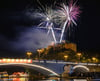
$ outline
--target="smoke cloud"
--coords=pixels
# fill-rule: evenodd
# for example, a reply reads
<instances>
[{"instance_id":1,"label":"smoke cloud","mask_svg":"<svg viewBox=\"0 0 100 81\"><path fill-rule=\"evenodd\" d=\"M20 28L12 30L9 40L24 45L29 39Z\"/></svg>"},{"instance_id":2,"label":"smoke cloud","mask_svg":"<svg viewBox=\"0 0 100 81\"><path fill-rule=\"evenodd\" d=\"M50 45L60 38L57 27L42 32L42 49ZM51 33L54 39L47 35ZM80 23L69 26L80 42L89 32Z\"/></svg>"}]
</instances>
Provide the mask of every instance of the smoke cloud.
<instances>
[{"instance_id":1,"label":"smoke cloud","mask_svg":"<svg viewBox=\"0 0 100 81\"><path fill-rule=\"evenodd\" d=\"M48 46L51 42L52 41L51 37L48 37L46 33L46 32L43 31L43 30L36 28L38 29L35 28L31 29L33 28L30 28L26 29L22 32L20 33L16 40L17 41L12 41L11 44L14 50L21 50L25 51L30 50L31 51L35 50L39 48L44 48Z\"/></svg>"}]
</instances>

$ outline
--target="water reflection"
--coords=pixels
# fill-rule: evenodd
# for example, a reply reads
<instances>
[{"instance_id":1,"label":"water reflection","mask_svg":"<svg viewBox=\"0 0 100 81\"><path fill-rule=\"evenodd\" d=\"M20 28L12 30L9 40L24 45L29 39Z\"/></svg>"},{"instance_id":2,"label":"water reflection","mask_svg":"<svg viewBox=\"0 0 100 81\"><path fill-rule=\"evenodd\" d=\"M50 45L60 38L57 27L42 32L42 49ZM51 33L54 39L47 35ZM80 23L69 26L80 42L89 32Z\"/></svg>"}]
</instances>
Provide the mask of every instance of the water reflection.
<instances>
[{"instance_id":1,"label":"water reflection","mask_svg":"<svg viewBox=\"0 0 100 81\"><path fill-rule=\"evenodd\" d=\"M55 80L51 79L53 80L49 79L43 80L34 80L27 78L0 78L0 81L100 81L100 79L93 79L89 80L85 79L67 79L61 78L63 79L59 78Z\"/></svg>"},{"instance_id":2,"label":"water reflection","mask_svg":"<svg viewBox=\"0 0 100 81\"><path fill-rule=\"evenodd\" d=\"M28 78L13 78L12 81L28 81Z\"/></svg>"},{"instance_id":3,"label":"water reflection","mask_svg":"<svg viewBox=\"0 0 100 81\"><path fill-rule=\"evenodd\" d=\"M29 81L29 79L27 78L1 78L0 81Z\"/></svg>"},{"instance_id":4,"label":"water reflection","mask_svg":"<svg viewBox=\"0 0 100 81\"><path fill-rule=\"evenodd\" d=\"M57 81L75 81L73 80L67 79L64 79L60 80Z\"/></svg>"}]
</instances>

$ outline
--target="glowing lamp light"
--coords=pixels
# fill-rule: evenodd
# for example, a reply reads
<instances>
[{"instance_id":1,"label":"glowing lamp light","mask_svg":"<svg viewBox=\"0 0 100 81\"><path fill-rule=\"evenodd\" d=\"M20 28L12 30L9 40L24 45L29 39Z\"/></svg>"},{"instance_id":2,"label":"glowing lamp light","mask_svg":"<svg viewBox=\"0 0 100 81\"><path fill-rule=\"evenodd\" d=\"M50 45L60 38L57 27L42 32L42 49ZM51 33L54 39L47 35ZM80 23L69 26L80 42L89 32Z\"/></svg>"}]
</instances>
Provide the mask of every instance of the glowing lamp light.
<instances>
[{"instance_id":1,"label":"glowing lamp light","mask_svg":"<svg viewBox=\"0 0 100 81\"><path fill-rule=\"evenodd\" d=\"M0 59L0 63L32 63L32 60L30 59Z\"/></svg>"},{"instance_id":2,"label":"glowing lamp light","mask_svg":"<svg viewBox=\"0 0 100 81\"><path fill-rule=\"evenodd\" d=\"M16 60L12 59L10 60L13 62Z\"/></svg>"},{"instance_id":3,"label":"glowing lamp light","mask_svg":"<svg viewBox=\"0 0 100 81\"><path fill-rule=\"evenodd\" d=\"M32 60L30 59L26 61L28 62L26 63L32 63Z\"/></svg>"},{"instance_id":4,"label":"glowing lamp light","mask_svg":"<svg viewBox=\"0 0 100 81\"><path fill-rule=\"evenodd\" d=\"M78 56L80 57L82 54L81 53L77 53Z\"/></svg>"},{"instance_id":5,"label":"glowing lamp light","mask_svg":"<svg viewBox=\"0 0 100 81\"><path fill-rule=\"evenodd\" d=\"M7 61L5 60L7 59L3 59L3 62Z\"/></svg>"},{"instance_id":6,"label":"glowing lamp light","mask_svg":"<svg viewBox=\"0 0 100 81\"><path fill-rule=\"evenodd\" d=\"M7 59L7 62L10 62L10 59Z\"/></svg>"},{"instance_id":7,"label":"glowing lamp light","mask_svg":"<svg viewBox=\"0 0 100 81\"><path fill-rule=\"evenodd\" d=\"M0 61L1 62L2 62L1 58Z\"/></svg>"},{"instance_id":8,"label":"glowing lamp light","mask_svg":"<svg viewBox=\"0 0 100 81\"><path fill-rule=\"evenodd\" d=\"M28 60L28 63L32 62L30 61L32 60Z\"/></svg>"},{"instance_id":9,"label":"glowing lamp light","mask_svg":"<svg viewBox=\"0 0 100 81\"><path fill-rule=\"evenodd\" d=\"M20 59L20 62L23 62L23 59Z\"/></svg>"},{"instance_id":10,"label":"glowing lamp light","mask_svg":"<svg viewBox=\"0 0 100 81\"><path fill-rule=\"evenodd\" d=\"M24 63L25 62L28 60L24 59Z\"/></svg>"},{"instance_id":11,"label":"glowing lamp light","mask_svg":"<svg viewBox=\"0 0 100 81\"><path fill-rule=\"evenodd\" d=\"M92 60L95 61L97 59L94 57L92 57Z\"/></svg>"},{"instance_id":12,"label":"glowing lamp light","mask_svg":"<svg viewBox=\"0 0 100 81\"><path fill-rule=\"evenodd\" d=\"M20 60L16 59L16 63L17 62Z\"/></svg>"}]
</instances>

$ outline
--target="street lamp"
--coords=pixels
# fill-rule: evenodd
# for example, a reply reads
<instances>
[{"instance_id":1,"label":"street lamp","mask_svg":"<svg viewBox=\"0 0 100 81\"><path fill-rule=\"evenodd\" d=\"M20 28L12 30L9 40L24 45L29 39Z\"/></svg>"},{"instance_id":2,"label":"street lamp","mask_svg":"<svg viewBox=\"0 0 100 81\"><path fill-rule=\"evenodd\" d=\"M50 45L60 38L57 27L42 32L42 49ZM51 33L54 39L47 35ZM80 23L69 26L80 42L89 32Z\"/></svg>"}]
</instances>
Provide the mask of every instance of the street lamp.
<instances>
[{"instance_id":1,"label":"street lamp","mask_svg":"<svg viewBox=\"0 0 100 81\"><path fill-rule=\"evenodd\" d=\"M66 60L67 62L68 55L64 55L65 62Z\"/></svg>"},{"instance_id":2,"label":"street lamp","mask_svg":"<svg viewBox=\"0 0 100 81\"><path fill-rule=\"evenodd\" d=\"M37 50L38 54L38 60L40 60L40 55L42 51L43 50L39 49Z\"/></svg>"},{"instance_id":3,"label":"street lamp","mask_svg":"<svg viewBox=\"0 0 100 81\"><path fill-rule=\"evenodd\" d=\"M26 53L28 57L29 59L32 54L32 52L28 52Z\"/></svg>"},{"instance_id":4,"label":"street lamp","mask_svg":"<svg viewBox=\"0 0 100 81\"><path fill-rule=\"evenodd\" d=\"M79 57L79 61L80 63L80 59L82 54L81 53L77 53L77 56Z\"/></svg>"},{"instance_id":5,"label":"street lamp","mask_svg":"<svg viewBox=\"0 0 100 81\"><path fill-rule=\"evenodd\" d=\"M93 62L96 62L96 58L94 57L92 57Z\"/></svg>"}]
</instances>

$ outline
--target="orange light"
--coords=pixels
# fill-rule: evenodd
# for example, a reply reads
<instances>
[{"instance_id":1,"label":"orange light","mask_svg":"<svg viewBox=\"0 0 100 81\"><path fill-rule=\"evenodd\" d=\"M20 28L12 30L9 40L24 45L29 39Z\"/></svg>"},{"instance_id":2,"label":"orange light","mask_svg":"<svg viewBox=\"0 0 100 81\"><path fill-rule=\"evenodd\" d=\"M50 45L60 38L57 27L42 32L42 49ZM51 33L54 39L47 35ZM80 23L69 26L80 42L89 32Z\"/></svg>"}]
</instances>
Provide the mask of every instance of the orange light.
<instances>
[{"instance_id":1,"label":"orange light","mask_svg":"<svg viewBox=\"0 0 100 81\"><path fill-rule=\"evenodd\" d=\"M0 59L0 63L32 63L32 60L30 59Z\"/></svg>"},{"instance_id":2,"label":"orange light","mask_svg":"<svg viewBox=\"0 0 100 81\"><path fill-rule=\"evenodd\" d=\"M7 62L10 62L10 59L7 59Z\"/></svg>"},{"instance_id":3,"label":"orange light","mask_svg":"<svg viewBox=\"0 0 100 81\"><path fill-rule=\"evenodd\" d=\"M81 53L77 53L78 56L81 56Z\"/></svg>"},{"instance_id":4,"label":"orange light","mask_svg":"<svg viewBox=\"0 0 100 81\"><path fill-rule=\"evenodd\" d=\"M7 61L5 60L7 59L3 59L3 62Z\"/></svg>"}]
</instances>

